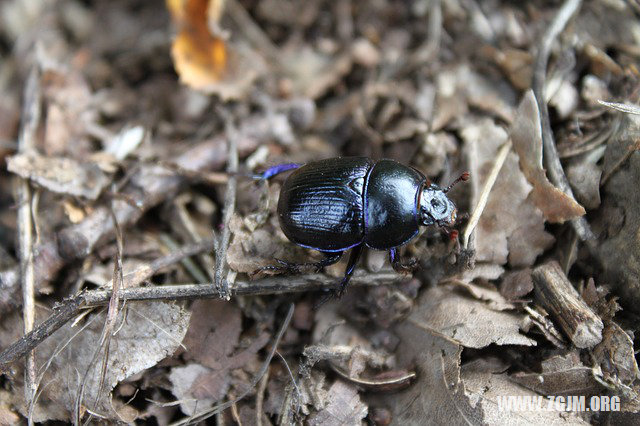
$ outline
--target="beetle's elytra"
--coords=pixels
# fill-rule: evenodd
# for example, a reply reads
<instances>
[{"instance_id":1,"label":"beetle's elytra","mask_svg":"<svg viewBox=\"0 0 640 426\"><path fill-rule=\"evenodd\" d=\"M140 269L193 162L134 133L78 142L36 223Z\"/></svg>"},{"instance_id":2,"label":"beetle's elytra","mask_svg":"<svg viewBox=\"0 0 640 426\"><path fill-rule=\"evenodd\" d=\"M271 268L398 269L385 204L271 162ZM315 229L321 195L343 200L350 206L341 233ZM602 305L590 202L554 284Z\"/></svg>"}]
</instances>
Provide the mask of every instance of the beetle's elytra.
<instances>
[{"instance_id":1,"label":"beetle's elytra","mask_svg":"<svg viewBox=\"0 0 640 426\"><path fill-rule=\"evenodd\" d=\"M397 248L409 242L418 234L420 226L436 225L448 230L455 224L457 216L456 205L445 195L455 183L468 178L468 173L464 174L446 189L434 184L419 171L390 159L374 160L364 157L339 157L309 163L305 165L285 164L270 168L261 177L268 178L289 170L295 169L282 185L277 210L282 231L293 243L323 252L326 258L316 263L297 265L278 260L280 266L269 266L260 270L280 270L296 272L303 266L321 268L337 262L345 251L352 250L339 293L343 292L347 285L364 246L379 250L389 250L391 262L395 270L404 272L413 268L415 261L403 265L397 254Z\"/></svg>"}]
</instances>

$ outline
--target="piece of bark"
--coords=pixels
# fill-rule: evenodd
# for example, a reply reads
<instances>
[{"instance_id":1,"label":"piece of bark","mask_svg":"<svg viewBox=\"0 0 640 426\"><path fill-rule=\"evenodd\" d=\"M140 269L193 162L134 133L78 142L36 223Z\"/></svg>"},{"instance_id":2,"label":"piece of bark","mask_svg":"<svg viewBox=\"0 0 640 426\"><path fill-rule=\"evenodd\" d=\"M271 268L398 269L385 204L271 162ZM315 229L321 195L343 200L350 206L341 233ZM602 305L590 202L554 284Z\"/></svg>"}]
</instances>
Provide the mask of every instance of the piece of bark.
<instances>
[{"instance_id":1,"label":"piece of bark","mask_svg":"<svg viewBox=\"0 0 640 426\"><path fill-rule=\"evenodd\" d=\"M577 348L590 348L601 342L602 338L603 322L588 306L580 297L556 261L552 261L535 268L532 274L536 299L550 314Z\"/></svg>"}]
</instances>

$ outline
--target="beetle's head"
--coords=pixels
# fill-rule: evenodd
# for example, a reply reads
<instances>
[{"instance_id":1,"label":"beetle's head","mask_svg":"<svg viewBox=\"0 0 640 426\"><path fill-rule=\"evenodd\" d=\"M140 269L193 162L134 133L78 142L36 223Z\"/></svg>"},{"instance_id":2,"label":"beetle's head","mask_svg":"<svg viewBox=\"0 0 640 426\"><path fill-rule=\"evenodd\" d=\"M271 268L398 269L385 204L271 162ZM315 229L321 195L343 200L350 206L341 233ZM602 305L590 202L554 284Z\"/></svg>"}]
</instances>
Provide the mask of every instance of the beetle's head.
<instances>
[{"instance_id":1,"label":"beetle's head","mask_svg":"<svg viewBox=\"0 0 640 426\"><path fill-rule=\"evenodd\" d=\"M450 228L456 223L457 215L457 210L455 204L448 198L444 189L434 184L432 184L423 188L420 200L420 216L421 222L424 226L435 225L446 228Z\"/></svg>"},{"instance_id":2,"label":"beetle's head","mask_svg":"<svg viewBox=\"0 0 640 426\"><path fill-rule=\"evenodd\" d=\"M442 188L432 183L425 186L422 191L419 204L421 222L424 226L437 225L447 231L455 225L458 218L456 205L446 196L450 189L459 182L468 180L470 174L466 171L450 185L446 188Z\"/></svg>"}]
</instances>

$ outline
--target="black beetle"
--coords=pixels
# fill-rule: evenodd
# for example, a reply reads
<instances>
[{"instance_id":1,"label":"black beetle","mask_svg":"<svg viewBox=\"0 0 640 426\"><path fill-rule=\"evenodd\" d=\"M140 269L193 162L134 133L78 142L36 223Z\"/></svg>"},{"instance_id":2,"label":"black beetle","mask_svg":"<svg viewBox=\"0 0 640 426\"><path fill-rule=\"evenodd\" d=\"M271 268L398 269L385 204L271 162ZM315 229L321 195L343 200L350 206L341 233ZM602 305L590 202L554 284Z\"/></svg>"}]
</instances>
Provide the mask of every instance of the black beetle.
<instances>
[{"instance_id":1,"label":"black beetle","mask_svg":"<svg viewBox=\"0 0 640 426\"><path fill-rule=\"evenodd\" d=\"M325 259L315 263L293 264L277 259L280 265L261 268L256 273L265 270L299 272L301 267L314 267L318 269L336 263L347 250L352 249L344 277L340 283L339 296L345 290L364 246L379 250L389 250L391 264L396 271L405 272L412 270L416 263L414 259L406 264L401 262L397 253L397 248L406 244L418 234L420 226L438 225L448 233L457 220L456 206L445 194L459 181L468 179L468 172L462 175L446 188L434 184L419 171L390 159L374 160L364 157L340 157L312 162L305 165L285 164L272 167L260 176L266 179L289 170L296 169L284 182L281 190L277 209L281 228L289 240L301 246L317 250L326 255Z\"/></svg>"}]
</instances>

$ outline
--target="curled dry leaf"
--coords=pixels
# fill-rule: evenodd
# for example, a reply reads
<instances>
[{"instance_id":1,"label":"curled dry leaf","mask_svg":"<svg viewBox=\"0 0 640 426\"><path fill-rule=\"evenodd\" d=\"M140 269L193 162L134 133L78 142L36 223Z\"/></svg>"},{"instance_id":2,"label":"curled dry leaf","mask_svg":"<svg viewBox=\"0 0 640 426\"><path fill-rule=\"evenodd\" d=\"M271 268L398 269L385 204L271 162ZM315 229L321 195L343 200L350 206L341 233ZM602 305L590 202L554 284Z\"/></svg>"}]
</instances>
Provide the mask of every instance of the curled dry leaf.
<instances>
[{"instance_id":1,"label":"curled dry leaf","mask_svg":"<svg viewBox=\"0 0 640 426\"><path fill-rule=\"evenodd\" d=\"M34 421L58 420L69 421L72 415L82 379L87 370L88 372L82 405L93 412L101 413L110 418L118 418L118 414L114 413L111 398L111 391L117 383L137 373L153 366L176 350L186 333L190 314L174 303L161 302L131 303L126 304L128 312L126 319L120 314L117 331L111 338L103 385L100 387L103 354L93 362L95 352L99 346L105 319L105 312L87 317L85 326L68 324L38 347L39 365L44 367L48 359L52 356L51 364L40 382L42 392L38 400L33 416ZM22 392L16 392L15 397L19 399L22 413L26 416L28 409L24 404Z\"/></svg>"},{"instance_id":2,"label":"curled dry leaf","mask_svg":"<svg viewBox=\"0 0 640 426\"><path fill-rule=\"evenodd\" d=\"M491 344L504 345L515 345L536 346L536 341L527 337L520 333L525 324L526 316L512 312L491 309L485 302L467 297L455 291L455 285L432 287L424 293L407 321L424 330L432 330L457 341L462 346L472 348L483 348ZM500 310L508 303L494 289L491 299L502 299ZM483 289L483 298L487 298L488 289Z\"/></svg>"},{"instance_id":3,"label":"curled dry leaf","mask_svg":"<svg viewBox=\"0 0 640 426\"><path fill-rule=\"evenodd\" d=\"M352 385L337 379L329 389L325 407L308 418L307 423L314 426L351 425L358 426L362 424L362 419L368 415L368 407L360 399L357 389Z\"/></svg>"},{"instance_id":4,"label":"curled dry leaf","mask_svg":"<svg viewBox=\"0 0 640 426\"><path fill-rule=\"evenodd\" d=\"M518 267L532 266L536 258L540 254L553 243L553 237L544 230L544 219L541 212L533 203L530 196L531 187L518 167L516 154L509 153L492 189L476 230L475 245L477 260L481 262L504 264L508 261L511 266ZM490 120L486 119L466 126L462 133L473 179L469 183L474 186L474 197L473 204L477 203L480 192L489 175L500 146L508 141L506 131Z\"/></svg>"},{"instance_id":5,"label":"curled dry leaf","mask_svg":"<svg viewBox=\"0 0 640 426\"><path fill-rule=\"evenodd\" d=\"M548 221L554 223L561 223L586 214L584 208L573 199L551 184L547 178L542 163L542 140L540 118L535 97L532 91L528 91L521 102L515 119L511 126L510 133L514 148L519 157L521 169L527 180L534 187L531 196L536 206L541 210Z\"/></svg>"},{"instance_id":6,"label":"curled dry leaf","mask_svg":"<svg viewBox=\"0 0 640 426\"><path fill-rule=\"evenodd\" d=\"M422 327L411 321L405 321L396 329L401 337L401 346L398 351L399 362L404 365L415 365L418 375L418 380L406 390L393 394L383 395L380 405L388 407L392 410L392 419L395 424L424 424L426 418L433 424L482 424L483 415L482 410L474 406L465 391L465 387L460 378L460 356L463 348L456 342L432 329Z\"/></svg>"},{"instance_id":7,"label":"curled dry leaf","mask_svg":"<svg viewBox=\"0 0 640 426\"><path fill-rule=\"evenodd\" d=\"M517 373L511 376L512 380L529 389L544 395L592 395L602 391L602 386L595 380L592 368L584 365L580 359L579 351L575 350L564 355L555 355L541 362L541 371L534 373Z\"/></svg>"},{"instance_id":8,"label":"curled dry leaf","mask_svg":"<svg viewBox=\"0 0 640 426\"><path fill-rule=\"evenodd\" d=\"M505 373L500 374L500 370L496 371L495 366L482 359L462 366L461 379L465 386L467 394L477 410L483 413L482 424L533 424L556 425L587 425L590 424L580 418L578 413L573 412L530 410L532 411L500 409L505 400L505 396L521 395L536 398L543 398L543 408L547 402L542 396L517 384Z\"/></svg>"},{"instance_id":9,"label":"curled dry leaf","mask_svg":"<svg viewBox=\"0 0 640 426\"><path fill-rule=\"evenodd\" d=\"M68 195L94 200L98 198L104 188L111 182L111 178L103 172L99 165L89 162L80 163L69 158L57 157L48 157L33 153L17 154L7 159L9 171L18 175L23 178L31 180L37 184L53 192Z\"/></svg>"},{"instance_id":10,"label":"curled dry leaf","mask_svg":"<svg viewBox=\"0 0 640 426\"><path fill-rule=\"evenodd\" d=\"M175 68L182 82L195 89L211 94L218 94L224 99L236 99L241 97L250 86L262 66L260 58L238 47L233 50L229 49L219 24L224 4L223 0L167 0L167 6L179 29L172 46L172 56Z\"/></svg>"}]
</instances>

